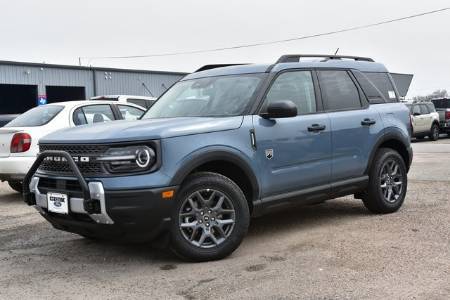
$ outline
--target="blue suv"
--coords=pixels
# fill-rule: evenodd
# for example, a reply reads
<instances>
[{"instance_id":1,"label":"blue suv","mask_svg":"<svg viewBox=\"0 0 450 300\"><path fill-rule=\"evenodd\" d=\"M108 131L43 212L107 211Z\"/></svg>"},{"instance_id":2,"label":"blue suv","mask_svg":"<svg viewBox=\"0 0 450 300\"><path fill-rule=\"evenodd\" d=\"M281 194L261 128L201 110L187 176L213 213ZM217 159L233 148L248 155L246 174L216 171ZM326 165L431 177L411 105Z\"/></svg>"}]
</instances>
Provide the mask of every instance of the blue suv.
<instances>
[{"instance_id":1,"label":"blue suv","mask_svg":"<svg viewBox=\"0 0 450 300\"><path fill-rule=\"evenodd\" d=\"M89 238L105 238L147 241L163 235L170 238L170 245L175 253L188 260L204 261L225 258L237 248L246 234L252 216L259 216L281 206L317 203L346 195L354 195L373 213L393 213L401 207L407 190L407 175L412 159L410 140L411 128L408 108L398 100L398 93L392 78L385 67L369 58L341 56L301 55L284 55L273 65L255 65L207 66L185 77L165 92L140 120L109 123L66 129L49 135L40 140L40 154L24 182L24 199L57 229L73 232Z\"/></svg>"}]
</instances>

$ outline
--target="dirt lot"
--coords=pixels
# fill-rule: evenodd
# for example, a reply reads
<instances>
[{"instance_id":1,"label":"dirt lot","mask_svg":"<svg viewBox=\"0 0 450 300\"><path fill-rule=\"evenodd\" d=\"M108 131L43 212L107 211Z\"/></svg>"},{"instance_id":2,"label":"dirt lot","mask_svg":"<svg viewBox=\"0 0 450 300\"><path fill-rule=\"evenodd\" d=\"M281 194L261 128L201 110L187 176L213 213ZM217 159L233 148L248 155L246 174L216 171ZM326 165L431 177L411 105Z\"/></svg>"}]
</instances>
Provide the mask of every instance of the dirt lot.
<instances>
[{"instance_id":1,"label":"dirt lot","mask_svg":"<svg viewBox=\"0 0 450 300\"><path fill-rule=\"evenodd\" d=\"M4 184L0 184L0 299L59 299L72 298L87 299L98 298L119 299L130 298L153 299L201 299L214 298L251 299L287 299L296 298L319 299L339 298L352 299L360 298L371 299L450 299L450 138L434 142L414 142L415 157L409 177L409 189L405 205L398 213L389 215L370 215L360 202L349 197L335 200L319 205L300 208L267 216L253 221L248 235L239 249L230 258L217 262L197 264L184 263L165 251L151 249L145 245L123 245L93 242L71 234L52 229L33 208L25 206L18 195L14 193Z\"/></svg>"}]
</instances>

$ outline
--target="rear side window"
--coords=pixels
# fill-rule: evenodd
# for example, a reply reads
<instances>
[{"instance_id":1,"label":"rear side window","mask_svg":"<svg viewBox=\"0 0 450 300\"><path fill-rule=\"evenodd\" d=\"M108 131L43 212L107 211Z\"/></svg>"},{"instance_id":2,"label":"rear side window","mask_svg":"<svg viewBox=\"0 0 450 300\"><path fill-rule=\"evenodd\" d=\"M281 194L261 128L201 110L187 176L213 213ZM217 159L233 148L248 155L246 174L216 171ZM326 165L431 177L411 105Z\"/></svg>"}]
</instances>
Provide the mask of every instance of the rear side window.
<instances>
[{"instance_id":1,"label":"rear side window","mask_svg":"<svg viewBox=\"0 0 450 300\"><path fill-rule=\"evenodd\" d=\"M36 107L30 110L19 116L7 124L5 127L29 127L42 126L50 122L54 118L63 110L64 106L54 105L45 105L43 106Z\"/></svg>"},{"instance_id":2,"label":"rear side window","mask_svg":"<svg viewBox=\"0 0 450 300\"><path fill-rule=\"evenodd\" d=\"M99 123L109 122L115 120L114 115L110 105L90 105L79 108L74 111L73 117L73 121L76 126L81 125Z\"/></svg>"},{"instance_id":3,"label":"rear side window","mask_svg":"<svg viewBox=\"0 0 450 300\"><path fill-rule=\"evenodd\" d=\"M426 105L427 107L431 114L431 112L436 112L435 108L433 104L434 103L426 103Z\"/></svg>"},{"instance_id":4,"label":"rear side window","mask_svg":"<svg viewBox=\"0 0 450 300\"><path fill-rule=\"evenodd\" d=\"M376 104L385 103L386 101L385 97L372 82L362 73L358 71L354 70L352 72L357 80L359 84L367 98L370 104Z\"/></svg>"},{"instance_id":5,"label":"rear side window","mask_svg":"<svg viewBox=\"0 0 450 300\"><path fill-rule=\"evenodd\" d=\"M427 105L423 104L420 105L421 114L428 114L430 113L427 107Z\"/></svg>"},{"instance_id":6,"label":"rear side window","mask_svg":"<svg viewBox=\"0 0 450 300\"><path fill-rule=\"evenodd\" d=\"M364 73L368 78L383 95L388 102L398 102L397 96L393 85L387 73L378 73L366 72Z\"/></svg>"},{"instance_id":7,"label":"rear side window","mask_svg":"<svg viewBox=\"0 0 450 300\"><path fill-rule=\"evenodd\" d=\"M324 105L326 110L344 110L357 109L362 107L358 90L355 84L347 72L348 71L318 71L322 95L325 101Z\"/></svg>"},{"instance_id":8,"label":"rear side window","mask_svg":"<svg viewBox=\"0 0 450 300\"><path fill-rule=\"evenodd\" d=\"M414 105L412 109L412 113L415 115L419 115L421 114L421 110L419 105Z\"/></svg>"}]
</instances>

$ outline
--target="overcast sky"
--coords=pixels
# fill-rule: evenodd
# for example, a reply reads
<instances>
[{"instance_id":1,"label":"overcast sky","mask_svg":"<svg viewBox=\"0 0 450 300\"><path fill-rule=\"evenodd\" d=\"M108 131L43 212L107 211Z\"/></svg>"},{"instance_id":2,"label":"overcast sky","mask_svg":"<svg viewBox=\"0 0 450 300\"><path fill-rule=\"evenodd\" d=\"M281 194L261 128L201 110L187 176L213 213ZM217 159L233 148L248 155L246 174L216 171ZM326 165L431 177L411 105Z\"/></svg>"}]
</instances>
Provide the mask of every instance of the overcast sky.
<instances>
[{"instance_id":1,"label":"overcast sky","mask_svg":"<svg viewBox=\"0 0 450 300\"><path fill-rule=\"evenodd\" d=\"M449 0L418 1L368 0L315 1L211 0L119 0L0 0L0 60L7 60L70 64L78 64L78 57L137 55L206 49L290 38L341 29L442 8L450 6ZM212 63L273 62L283 53L319 53L332 54L339 46L341 54L367 56L384 63L391 72L413 73L415 77L408 96L429 93L437 89L445 88L450 91L450 10L446 12L373 28L311 39L267 46L202 54L195 54L164 57L118 60L95 60L83 59L83 64L87 65L191 72L202 65Z\"/></svg>"}]
</instances>

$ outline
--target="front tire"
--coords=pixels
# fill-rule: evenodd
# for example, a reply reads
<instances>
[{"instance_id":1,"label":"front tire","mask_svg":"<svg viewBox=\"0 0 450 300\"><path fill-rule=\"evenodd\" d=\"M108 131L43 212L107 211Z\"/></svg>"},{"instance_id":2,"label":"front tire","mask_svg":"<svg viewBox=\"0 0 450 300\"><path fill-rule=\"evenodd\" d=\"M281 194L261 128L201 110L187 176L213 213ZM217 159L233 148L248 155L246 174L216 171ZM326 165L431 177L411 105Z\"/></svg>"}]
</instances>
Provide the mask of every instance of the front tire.
<instances>
[{"instance_id":1,"label":"front tire","mask_svg":"<svg viewBox=\"0 0 450 300\"><path fill-rule=\"evenodd\" d=\"M406 165L400 154L395 150L387 148L381 148L376 155L369 174L369 186L363 198L363 202L369 211L376 213L392 213L397 211L402 205L406 196L407 186L407 174Z\"/></svg>"},{"instance_id":2,"label":"front tire","mask_svg":"<svg viewBox=\"0 0 450 300\"><path fill-rule=\"evenodd\" d=\"M8 181L9 186L14 190L19 193L22 194L23 192L23 187L22 182L18 181Z\"/></svg>"},{"instance_id":3,"label":"front tire","mask_svg":"<svg viewBox=\"0 0 450 300\"><path fill-rule=\"evenodd\" d=\"M435 141L437 141L439 138L439 127L435 124L433 124L430 131L430 135L429 136L430 140Z\"/></svg>"},{"instance_id":4,"label":"front tire","mask_svg":"<svg viewBox=\"0 0 450 300\"><path fill-rule=\"evenodd\" d=\"M179 256L185 259L193 261L208 261L221 259L229 255L239 246L247 232L250 220L249 208L245 197L238 185L227 177L216 173L200 172L189 176L183 184L177 197L177 203L172 214L172 223L170 233L172 250Z\"/></svg>"}]
</instances>

